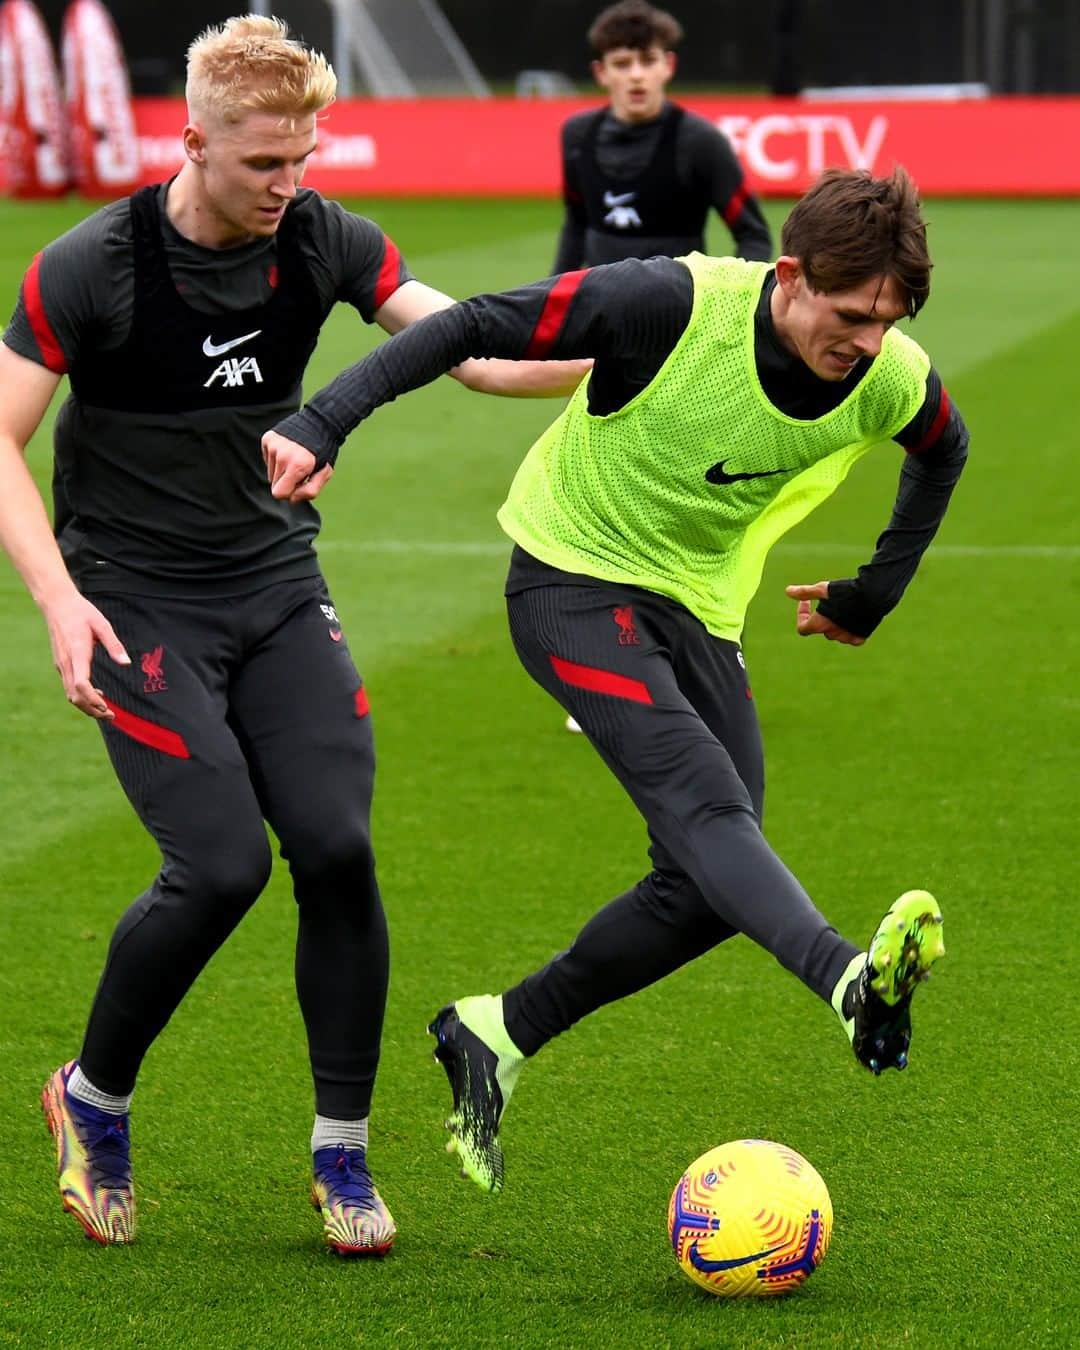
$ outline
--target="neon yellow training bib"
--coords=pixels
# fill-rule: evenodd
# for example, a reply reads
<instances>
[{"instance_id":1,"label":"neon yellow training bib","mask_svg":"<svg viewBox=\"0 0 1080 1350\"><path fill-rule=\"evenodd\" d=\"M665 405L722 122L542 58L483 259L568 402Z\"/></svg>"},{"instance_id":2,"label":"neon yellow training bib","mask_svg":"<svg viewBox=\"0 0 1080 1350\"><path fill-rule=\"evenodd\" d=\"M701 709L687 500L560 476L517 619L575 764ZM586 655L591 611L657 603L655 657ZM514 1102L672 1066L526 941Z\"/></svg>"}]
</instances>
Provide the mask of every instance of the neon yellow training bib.
<instances>
[{"instance_id":1,"label":"neon yellow training bib","mask_svg":"<svg viewBox=\"0 0 1080 1350\"><path fill-rule=\"evenodd\" d=\"M519 469L497 518L505 532L528 552L557 568L655 591L684 605L716 636L737 640L771 545L836 489L858 457L905 426L923 404L930 365L927 355L908 337L891 328L868 372L839 405L818 419L802 421L787 416L769 402L758 378L754 354L754 316L769 265L694 253L679 260L693 274L694 302L688 326L652 382L621 409L604 417L589 414L586 381L582 382L561 415L534 444Z\"/></svg>"}]
</instances>

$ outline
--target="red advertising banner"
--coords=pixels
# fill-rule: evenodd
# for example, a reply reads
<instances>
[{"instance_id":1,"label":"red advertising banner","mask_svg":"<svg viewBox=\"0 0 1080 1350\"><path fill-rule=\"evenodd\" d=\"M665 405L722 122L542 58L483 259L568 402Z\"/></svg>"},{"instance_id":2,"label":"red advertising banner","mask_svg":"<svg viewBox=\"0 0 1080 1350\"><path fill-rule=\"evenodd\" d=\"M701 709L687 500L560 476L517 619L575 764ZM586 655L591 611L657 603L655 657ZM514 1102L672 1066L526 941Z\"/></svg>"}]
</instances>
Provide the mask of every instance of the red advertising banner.
<instances>
[{"instance_id":1,"label":"red advertising banner","mask_svg":"<svg viewBox=\"0 0 1080 1350\"><path fill-rule=\"evenodd\" d=\"M138 144L125 59L114 23L101 0L72 0L63 18L62 47L72 175L77 191L92 198L124 195L137 187L139 175Z\"/></svg>"},{"instance_id":2,"label":"red advertising banner","mask_svg":"<svg viewBox=\"0 0 1080 1350\"><path fill-rule=\"evenodd\" d=\"M714 122L730 138L744 165L752 190L762 195L800 195L826 167L861 168L885 175L899 162L909 169L925 195L1080 195L1080 98L1008 98L946 102L821 102L745 98L729 99L687 97L683 105ZM583 100L344 100L332 106L320 129L320 146L304 181L328 195L543 196L559 193L559 127L568 115L600 104ZM186 118L182 100L136 99L135 104L144 182L159 181L181 164L180 132Z\"/></svg>"},{"instance_id":3,"label":"red advertising banner","mask_svg":"<svg viewBox=\"0 0 1080 1350\"><path fill-rule=\"evenodd\" d=\"M60 82L49 32L36 6L29 0L6 0L0 7L0 173L4 190L15 197L49 197L67 192L69 179L66 140L62 110Z\"/></svg>"}]
</instances>

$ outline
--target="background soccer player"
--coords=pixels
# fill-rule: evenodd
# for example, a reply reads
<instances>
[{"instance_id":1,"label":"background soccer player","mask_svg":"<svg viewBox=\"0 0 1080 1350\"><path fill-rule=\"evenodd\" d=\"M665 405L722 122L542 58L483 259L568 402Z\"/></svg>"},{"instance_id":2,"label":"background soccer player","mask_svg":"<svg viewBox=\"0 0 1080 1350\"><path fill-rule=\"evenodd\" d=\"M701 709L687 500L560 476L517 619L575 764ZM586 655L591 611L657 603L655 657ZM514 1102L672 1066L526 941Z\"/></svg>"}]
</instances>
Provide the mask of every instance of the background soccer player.
<instances>
[{"instance_id":1,"label":"background soccer player","mask_svg":"<svg viewBox=\"0 0 1080 1350\"><path fill-rule=\"evenodd\" d=\"M747 190L741 166L727 139L711 123L665 99L665 90L676 69L676 49L684 33L674 16L641 0L623 0L601 12L588 32L594 78L610 95L609 107L569 118L562 129L563 195L566 209L554 269L558 272L631 258L674 257L705 249L704 232L709 210L714 207L730 230L737 255L762 262L772 257L772 235L757 200ZM571 713L565 719L566 729L579 734L581 727Z\"/></svg>"},{"instance_id":2,"label":"background soccer player","mask_svg":"<svg viewBox=\"0 0 1080 1350\"><path fill-rule=\"evenodd\" d=\"M673 257L704 249L704 232L709 210L714 207L730 229L736 253L748 259L767 260L772 256L771 234L758 203L746 188L742 169L727 139L710 122L666 100L665 89L674 72L682 28L674 17L640 0L624 0L602 11L588 32L594 77L610 96L607 108L570 117L562 129L563 195L566 209L554 269L561 273L581 266L662 255Z\"/></svg>"},{"instance_id":3,"label":"background soccer player","mask_svg":"<svg viewBox=\"0 0 1080 1350\"><path fill-rule=\"evenodd\" d=\"M499 1120L524 1060L589 1012L654 982L740 931L757 941L835 1010L859 1061L875 1073L908 1063L911 991L943 951L937 905L925 891L908 891L893 904L864 952L837 934L767 843L761 829L764 786L762 744L738 634L770 545L833 491L854 461L880 440L895 439L907 452L891 521L856 578L790 587L799 631L857 647L898 602L939 524L966 456L967 432L923 350L893 325L917 314L929 295L930 265L918 195L899 168L889 179L831 170L796 206L785 225L776 268L736 259L633 260L467 302L415 326L351 369L263 440L276 493L283 496L335 451L359 419L468 355L594 356L594 370L520 467L498 519L515 543L506 590L511 637L525 669L573 715L647 821L652 867L637 885L599 911L563 953L500 996L470 997L442 1010L430 1026L454 1090L453 1139L465 1171L488 1190L502 1186Z\"/></svg>"},{"instance_id":4,"label":"background soccer player","mask_svg":"<svg viewBox=\"0 0 1080 1350\"><path fill-rule=\"evenodd\" d=\"M104 208L34 258L0 350L0 537L48 624L54 660L72 704L101 722L113 767L141 820L162 849L162 871L118 922L79 1057L51 1076L42 1099L57 1142L61 1194L91 1238L121 1244L135 1235L127 1111L142 1058L206 963L264 888L272 864L263 818L275 831L292 874L298 910L296 980L314 1075L313 1192L331 1246L345 1254L387 1250L396 1230L366 1168L367 1124L387 987L387 934L368 837L374 751L367 699L312 546L320 521L310 501L333 470L325 468L284 502L269 494L259 443L265 425L299 405L302 375L328 311L342 300L390 332L452 302L412 278L395 247L376 225L299 186L316 141L317 116L334 98L336 78L323 57L290 40L284 23L248 16L206 31L189 49L184 166L171 181ZM56 422L55 540L22 453L66 372L72 391ZM471 363L457 374L473 387L520 393L567 392L584 370Z\"/></svg>"}]
</instances>

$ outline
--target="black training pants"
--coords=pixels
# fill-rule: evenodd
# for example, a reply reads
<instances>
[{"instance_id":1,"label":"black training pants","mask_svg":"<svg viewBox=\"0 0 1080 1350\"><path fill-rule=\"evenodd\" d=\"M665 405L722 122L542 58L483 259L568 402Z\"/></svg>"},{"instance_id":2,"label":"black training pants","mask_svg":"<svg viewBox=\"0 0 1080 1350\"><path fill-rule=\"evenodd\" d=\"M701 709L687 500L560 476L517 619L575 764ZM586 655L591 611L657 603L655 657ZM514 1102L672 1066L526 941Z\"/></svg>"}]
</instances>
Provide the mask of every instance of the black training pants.
<instances>
[{"instance_id":1,"label":"black training pants","mask_svg":"<svg viewBox=\"0 0 1080 1350\"><path fill-rule=\"evenodd\" d=\"M684 608L653 592L601 583L538 586L507 597L511 635L524 668L570 712L628 793L647 822L653 869L633 888L596 913L568 949L504 995L504 1016L510 1037L528 1055L594 1009L651 984L739 931L750 936L826 1001L857 948L837 935L760 833L765 778L760 732L740 649L736 643L715 638Z\"/></svg>"},{"instance_id":2,"label":"black training pants","mask_svg":"<svg viewBox=\"0 0 1080 1350\"><path fill-rule=\"evenodd\" d=\"M170 599L125 595L94 595L133 660L120 668L98 649L92 676L117 713L102 729L114 768L140 819L162 850L162 870L123 916L115 929L79 1060L88 1078L102 1090L121 1095L131 1090L144 1055L206 963L252 905L268 881L272 859L263 821L270 823L290 868L298 911L295 981L309 1042L318 1112L345 1120L367 1116L378 1059L388 977L388 931L376 882L369 828L375 754L367 698L321 576L274 584L256 593L221 599Z\"/></svg>"}]
</instances>

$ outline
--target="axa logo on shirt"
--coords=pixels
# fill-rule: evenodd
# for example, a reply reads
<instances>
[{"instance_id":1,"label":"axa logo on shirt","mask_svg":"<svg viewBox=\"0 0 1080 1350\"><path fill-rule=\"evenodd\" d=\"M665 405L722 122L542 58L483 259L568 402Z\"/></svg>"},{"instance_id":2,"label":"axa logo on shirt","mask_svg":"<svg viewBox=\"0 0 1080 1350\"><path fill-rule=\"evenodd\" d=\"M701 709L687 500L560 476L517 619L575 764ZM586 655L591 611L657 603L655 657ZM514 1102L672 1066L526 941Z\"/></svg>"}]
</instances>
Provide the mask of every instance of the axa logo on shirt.
<instances>
[{"instance_id":1,"label":"axa logo on shirt","mask_svg":"<svg viewBox=\"0 0 1080 1350\"><path fill-rule=\"evenodd\" d=\"M263 383L263 378L255 356L227 358L220 363L204 383L204 388L210 388L220 379L225 387L238 387L243 386L248 375L252 376L256 383ZM214 343L212 335L207 335L202 346L203 355L213 358L244 344L258 336L262 330L255 330L245 335L219 343Z\"/></svg>"},{"instance_id":2,"label":"axa logo on shirt","mask_svg":"<svg viewBox=\"0 0 1080 1350\"><path fill-rule=\"evenodd\" d=\"M725 135L749 172L766 181L787 183L793 186L814 180L826 167L843 167L873 171L889 128L888 118L881 113L871 116L862 133L857 130L853 116L834 113L801 113L796 115L770 114L756 118L742 114L720 117L715 124Z\"/></svg>"},{"instance_id":3,"label":"axa logo on shirt","mask_svg":"<svg viewBox=\"0 0 1080 1350\"><path fill-rule=\"evenodd\" d=\"M263 378L257 361L254 357L227 358L219 364L204 384L203 388L209 388L220 378L225 387L237 387L245 384L245 377L250 374L256 383L263 383Z\"/></svg>"},{"instance_id":4,"label":"axa logo on shirt","mask_svg":"<svg viewBox=\"0 0 1080 1350\"><path fill-rule=\"evenodd\" d=\"M604 193L603 203L608 210L603 222L617 229L640 228L642 223L637 211L631 204L638 193L634 191L616 195L609 190Z\"/></svg>"}]
</instances>

